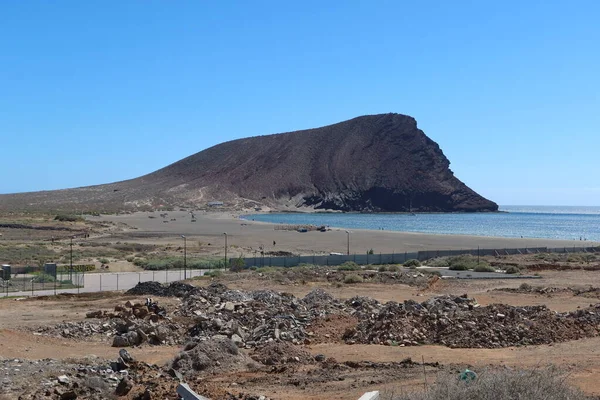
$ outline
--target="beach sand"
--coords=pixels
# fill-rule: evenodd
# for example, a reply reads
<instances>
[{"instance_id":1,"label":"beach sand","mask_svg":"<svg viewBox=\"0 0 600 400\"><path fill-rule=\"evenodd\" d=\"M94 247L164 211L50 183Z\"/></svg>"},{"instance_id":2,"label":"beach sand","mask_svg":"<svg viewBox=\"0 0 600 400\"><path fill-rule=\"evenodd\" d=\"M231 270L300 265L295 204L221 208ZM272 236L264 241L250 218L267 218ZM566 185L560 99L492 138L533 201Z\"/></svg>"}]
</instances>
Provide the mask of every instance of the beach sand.
<instances>
[{"instance_id":1,"label":"beach sand","mask_svg":"<svg viewBox=\"0 0 600 400\"><path fill-rule=\"evenodd\" d=\"M264 246L265 251L286 251L302 255L325 254L332 252L347 253L347 238L346 229L333 227L327 232L312 231L303 233L295 231L275 230L275 224L240 219L238 214L223 212L197 212L195 216L196 222L191 222L190 213L183 211L173 211L165 218L160 217L160 212L149 213L141 212L131 214L88 217L92 220L105 220L128 225L125 232L115 232L115 236L122 236L131 238L138 242L155 242L176 243L181 240L180 235L186 235L187 240L200 241L215 247L215 252L224 247L226 232L229 249L237 248L258 250L259 246ZM512 238L430 234L406 232L353 229L350 234L350 254L364 254L371 249L376 253L394 253L428 250L451 250L484 248L488 249L550 247L575 247L592 246L598 244L589 241L538 239L534 238Z\"/></svg>"}]
</instances>

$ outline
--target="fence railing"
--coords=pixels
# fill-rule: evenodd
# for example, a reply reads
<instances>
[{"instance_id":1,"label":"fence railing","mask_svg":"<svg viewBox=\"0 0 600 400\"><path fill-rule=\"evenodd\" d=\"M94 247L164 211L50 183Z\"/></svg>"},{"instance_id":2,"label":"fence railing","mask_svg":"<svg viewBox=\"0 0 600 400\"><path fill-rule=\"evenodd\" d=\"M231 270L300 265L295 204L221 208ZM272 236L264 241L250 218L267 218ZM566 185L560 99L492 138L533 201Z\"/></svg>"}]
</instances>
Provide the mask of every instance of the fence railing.
<instances>
[{"instance_id":1,"label":"fence railing","mask_svg":"<svg viewBox=\"0 0 600 400\"><path fill-rule=\"evenodd\" d=\"M434 258L469 254L475 256L495 256L525 254L548 253L580 253L584 252L593 253L600 253L600 247L563 247L559 248L538 247L534 248L479 249L449 250L427 250L415 252L367 254L333 255L283 256L274 257L266 256L259 256L243 258L244 267L249 267L253 266L262 267L266 266L281 267L291 267L303 264L326 265L339 265L348 261L352 261L362 265L377 264L400 264L412 259L423 261Z\"/></svg>"},{"instance_id":2,"label":"fence railing","mask_svg":"<svg viewBox=\"0 0 600 400\"><path fill-rule=\"evenodd\" d=\"M85 284L85 272L59 272L54 275L34 273L14 273L6 276L2 275L2 279L0 279L0 292L6 295L13 292L32 292L44 290L50 290L54 291L68 289L76 289L83 288Z\"/></svg>"},{"instance_id":3,"label":"fence railing","mask_svg":"<svg viewBox=\"0 0 600 400\"><path fill-rule=\"evenodd\" d=\"M0 279L0 296L23 295L50 295L58 293L73 293L94 292L128 290L141 282L152 281L166 283L203 276L207 269L187 269L171 269L151 271L129 272L80 272L76 273L62 272L57 273L56 280L40 282L35 279L40 276L35 274L12 274L9 279Z\"/></svg>"}]
</instances>

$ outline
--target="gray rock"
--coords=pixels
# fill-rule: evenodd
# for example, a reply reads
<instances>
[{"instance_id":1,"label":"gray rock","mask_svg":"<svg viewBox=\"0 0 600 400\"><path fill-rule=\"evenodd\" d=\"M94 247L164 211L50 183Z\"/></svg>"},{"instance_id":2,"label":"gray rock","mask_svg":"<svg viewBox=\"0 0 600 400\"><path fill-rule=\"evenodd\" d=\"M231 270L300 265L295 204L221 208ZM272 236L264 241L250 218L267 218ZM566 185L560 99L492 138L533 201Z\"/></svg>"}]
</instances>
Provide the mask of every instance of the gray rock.
<instances>
[{"instance_id":1,"label":"gray rock","mask_svg":"<svg viewBox=\"0 0 600 400\"><path fill-rule=\"evenodd\" d=\"M126 336L115 336L113 339L112 347L127 347L131 346L131 344Z\"/></svg>"},{"instance_id":2,"label":"gray rock","mask_svg":"<svg viewBox=\"0 0 600 400\"><path fill-rule=\"evenodd\" d=\"M133 387L133 383L131 381L128 377L124 377L118 384L116 388L115 393L119 396L124 396L126 395L130 392Z\"/></svg>"}]
</instances>

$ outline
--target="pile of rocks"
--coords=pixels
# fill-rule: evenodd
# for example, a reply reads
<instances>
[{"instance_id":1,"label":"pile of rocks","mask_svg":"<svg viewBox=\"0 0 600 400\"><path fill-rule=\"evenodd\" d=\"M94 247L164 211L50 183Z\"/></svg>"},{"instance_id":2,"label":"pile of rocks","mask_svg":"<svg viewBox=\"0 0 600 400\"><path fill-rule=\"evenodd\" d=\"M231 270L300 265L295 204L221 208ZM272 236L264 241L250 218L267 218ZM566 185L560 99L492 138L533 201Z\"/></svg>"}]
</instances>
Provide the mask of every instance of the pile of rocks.
<instances>
[{"instance_id":1,"label":"pile of rocks","mask_svg":"<svg viewBox=\"0 0 600 400\"><path fill-rule=\"evenodd\" d=\"M124 369L120 370L113 369L102 360L95 358L89 358L80 363L66 362L50 359L37 360L5 359L0 359L0 371L4 371L0 394L8 398L31 399L51 399L70 400L80 398L98 400L109 398L110 393L125 395L131 387L131 383L128 377L128 371Z\"/></svg>"},{"instance_id":2,"label":"pile of rocks","mask_svg":"<svg viewBox=\"0 0 600 400\"><path fill-rule=\"evenodd\" d=\"M173 294L182 295L182 304L173 312L173 316L192 318L193 324L187 335L193 340L230 338L238 347L252 348L271 341L288 341L294 344L302 344L310 341L306 329L313 318L333 313L343 313L346 306L322 290L317 288L303 299L299 299L290 294L276 292L269 290L260 290L248 292L228 289L225 285L214 283L204 288L178 283L175 289L161 285L151 284L144 281L129 292L141 295Z\"/></svg>"},{"instance_id":3,"label":"pile of rocks","mask_svg":"<svg viewBox=\"0 0 600 400\"><path fill-rule=\"evenodd\" d=\"M167 344L171 345L183 343L186 327L180 324L174 323L166 314L166 310L150 299L144 303L127 301L124 305L116 305L114 313L109 313L97 311L86 314L88 318L107 318L114 323L115 334L112 345L114 347L122 347L135 346L147 342L154 345Z\"/></svg>"},{"instance_id":4,"label":"pile of rocks","mask_svg":"<svg viewBox=\"0 0 600 400\"><path fill-rule=\"evenodd\" d=\"M167 314L166 310L155 302L128 301L124 304L115 306L112 311L100 310L91 311L86 314L87 321L64 322L51 326L38 327L33 334L79 339L97 337L101 339L112 338L112 346L117 347L125 347L139 345L146 342L155 345L167 344L176 345L185 343L186 339L187 325L174 322Z\"/></svg>"},{"instance_id":5,"label":"pile of rocks","mask_svg":"<svg viewBox=\"0 0 600 400\"><path fill-rule=\"evenodd\" d=\"M476 302L465 295L460 297L445 296L431 299L423 303L418 303L410 300L403 303L389 302L385 304L372 304L364 310L360 308L356 314L359 320L357 327L347 331L344 337L347 343L367 343L406 346L424 344L442 344L450 347L473 348L490 348L559 342L595 336L599 335L600 306L569 313L556 313L543 306L516 307L505 305L494 305L479 307Z\"/></svg>"},{"instance_id":6,"label":"pile of rocks","mask_svg":"<svg viewBox=\"0 0 600 400\"><path fill-rule=\"evenodd\" d=\"M254 362L244 353L240 351L234 342L226 338L215 338L213 339L203 340L190 342L185 345L184 349L173 361L171 365L173 369L183 376L200 372L231 371L245 369Z\"/></svg>"},{"instance_id":7,"label":"pile of rocks","mask_svg":"<svg viewBox=\"0 0 600 400\"><path fill-rule=\"evenodd\" d=\"M253 350L251 354L251 358L265 365L279 365L291 363L294 364L312 364L315 360L313 356L305 350L288 342L280 342L272 341Z\"/></svg>"},{"instance_id":8,"label":"pile of rocks","mask_svg":"<svg viewBox=\"0 0 600 400\"><path fill-rule=\"evenodd\" d=\"M309 339L306 328L314 318L330 313L337 313L344 312L344 305L319 289L310 293L303 299L299 299L291 295L267 290L254 291L245 293L212 287L208 293L196 293L183 299L181 310L194 315L196 323L189 333L192 338L200 338L224 336L230 338L240 347L252 348L273 340L280 341L286 341L296 344L308 343Z\"/></svg>"},{"instance_id":9,"label":"pile of rocks","mask_svg":"<svg viewBox=\"0 0 600 400\"><path fill-rule=\"evenodd\" d=\"M594 298L600 298L600 288L592 286L579 288L563 287L534 286L527 284L523 284L516 288L502 288L494 289L494 291L500 291L512 293L531 294L549 295L558 294L570 294L574 296L578 296Z\"/></svg>"}]
</instances>

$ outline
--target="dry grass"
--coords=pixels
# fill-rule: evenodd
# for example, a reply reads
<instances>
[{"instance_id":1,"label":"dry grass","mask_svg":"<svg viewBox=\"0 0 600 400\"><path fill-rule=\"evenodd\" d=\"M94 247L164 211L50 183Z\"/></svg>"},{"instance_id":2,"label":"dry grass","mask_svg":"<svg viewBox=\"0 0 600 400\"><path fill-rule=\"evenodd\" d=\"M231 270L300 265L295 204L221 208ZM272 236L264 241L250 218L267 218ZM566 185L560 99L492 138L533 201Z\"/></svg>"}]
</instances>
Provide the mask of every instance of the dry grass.
<instances>
[{"instance_id":1,"label":"dry grass","mask_svg":"<svg viewBox=\"0 0 600 400\"><path fill-rule=\"evenodd\" d=\"M588 398L582 393L568 384L568 377L552 367L529 370L497 369L484 371L479 374L477 379L471 382L461 381L456 374L451 375L445 374L438 376L437 382L426 391L409 393L404 394L399 390L394 393L384 393L381 399L388 400L526 400L583 400Z\"/></svg>"}]
</instances>

